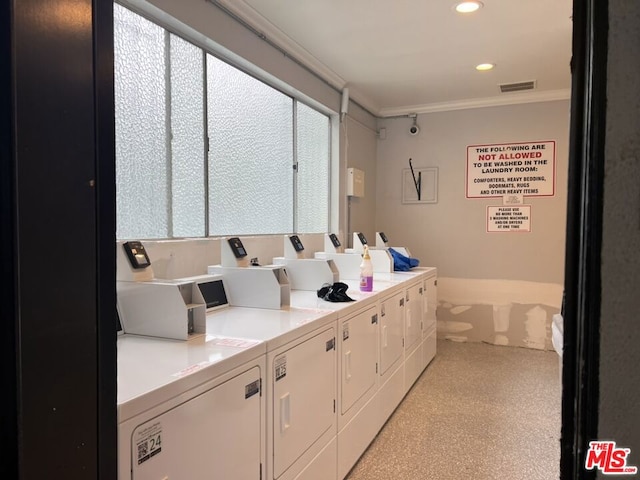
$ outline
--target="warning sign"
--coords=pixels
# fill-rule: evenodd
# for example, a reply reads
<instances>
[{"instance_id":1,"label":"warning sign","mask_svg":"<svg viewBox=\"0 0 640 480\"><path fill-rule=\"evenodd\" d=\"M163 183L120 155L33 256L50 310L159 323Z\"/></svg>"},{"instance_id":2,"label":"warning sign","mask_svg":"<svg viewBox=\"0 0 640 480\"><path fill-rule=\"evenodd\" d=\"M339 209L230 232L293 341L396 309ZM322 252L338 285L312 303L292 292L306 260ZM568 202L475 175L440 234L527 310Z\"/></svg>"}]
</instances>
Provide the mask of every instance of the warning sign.
<instances>
[{"instance_id":1,"label":"warning sign","mask_svg":"<svg viewBox=\"0 0 640 480\"><path fill-rule=\"evenodd\" d=\"M518 206L487 206L487 232L531 232L531 205L520 205Z\"/></svg>"},{"instance_id":2,"label":"warning sign","mask_svg":"<svg viewBox=\"0 0 640 480\"><path fill-rule=\"evenodd\" d=\"M467 146L466 191L466 198L472 198L505 197L511 195L536 196L553 196L555 192L555 141L542 141L501 144L473 145Z\"/></svg>"}]
</instances>

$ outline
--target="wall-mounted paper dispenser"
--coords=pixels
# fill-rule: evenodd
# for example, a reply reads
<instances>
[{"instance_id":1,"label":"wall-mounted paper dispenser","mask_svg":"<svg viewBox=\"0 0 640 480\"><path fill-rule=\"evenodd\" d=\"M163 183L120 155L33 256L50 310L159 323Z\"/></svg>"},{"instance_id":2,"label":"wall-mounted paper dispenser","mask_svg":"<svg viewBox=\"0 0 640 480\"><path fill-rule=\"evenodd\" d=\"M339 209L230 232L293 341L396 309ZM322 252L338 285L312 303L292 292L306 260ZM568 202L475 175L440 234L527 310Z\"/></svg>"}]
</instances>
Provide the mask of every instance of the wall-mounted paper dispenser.
<instances>
[{"instance_id":1,"label":"wall-mounted paper dispenser","mask_svg":"<svg viewBox=\"0 0 640 480\"><path fill-rule=\"evenodd\" d=\"M365 172L356 168L347 168L347 195L355 197L365 197Z\"/></svg>"}]
</instances>

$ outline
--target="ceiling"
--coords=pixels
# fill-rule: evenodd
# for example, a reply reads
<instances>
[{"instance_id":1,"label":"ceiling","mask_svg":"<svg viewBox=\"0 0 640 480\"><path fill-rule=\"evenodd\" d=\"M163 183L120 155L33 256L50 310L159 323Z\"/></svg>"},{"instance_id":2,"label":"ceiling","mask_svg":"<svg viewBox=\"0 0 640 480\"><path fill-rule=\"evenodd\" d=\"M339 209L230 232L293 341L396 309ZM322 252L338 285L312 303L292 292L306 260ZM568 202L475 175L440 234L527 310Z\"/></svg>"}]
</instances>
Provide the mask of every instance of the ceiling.
<instances>
[{"instance_id":1,"label":"ceiling","mask_svg":"<svg viewBox=\"0 0 640 480\"><path fill-rule=\"evenodd\" d=\"M572 21L572 0L483 0L484 7L474 13L462 15L453 10L455 0L216 0L220 4L241 18L275 44L339 89L348 88L349 97L375 115L383 117L484 106L569 98ZM499 84L535 81L535 89L524 92L501 93ZM496 68L487 72L476 72L475 65L486 62L494 63Z\"/></svg>"}]
</instances>

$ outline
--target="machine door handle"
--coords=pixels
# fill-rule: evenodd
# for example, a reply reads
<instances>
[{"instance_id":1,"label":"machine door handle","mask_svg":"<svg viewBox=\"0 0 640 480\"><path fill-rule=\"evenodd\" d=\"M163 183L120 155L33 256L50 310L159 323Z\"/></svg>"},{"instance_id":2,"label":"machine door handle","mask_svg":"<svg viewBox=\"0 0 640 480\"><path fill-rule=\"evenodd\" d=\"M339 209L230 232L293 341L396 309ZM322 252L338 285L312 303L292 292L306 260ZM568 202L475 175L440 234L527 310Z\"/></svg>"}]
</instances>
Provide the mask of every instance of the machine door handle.
<instances>
[{"instance_id":1,"label":"machine door handle","mask_svg":"<svg viewBox=\"0 0 640 480\"><path fill-rule=\"evenodd\" d=\"M351 371L351 352L350 350L346 352L345 353L345 379L348 383L350 380L352 376Z\"/></svg>"},{"instance_id":2,"label":"machine door handle","mask_svg":"<svg viewBox=\"0 0 640 480\"><path fill-rule=\"evenodd\" d=\"M280 397L280 421L281 433L284 433L290 426L290 393L288 392Z\"/></svg>"}]
</instances>

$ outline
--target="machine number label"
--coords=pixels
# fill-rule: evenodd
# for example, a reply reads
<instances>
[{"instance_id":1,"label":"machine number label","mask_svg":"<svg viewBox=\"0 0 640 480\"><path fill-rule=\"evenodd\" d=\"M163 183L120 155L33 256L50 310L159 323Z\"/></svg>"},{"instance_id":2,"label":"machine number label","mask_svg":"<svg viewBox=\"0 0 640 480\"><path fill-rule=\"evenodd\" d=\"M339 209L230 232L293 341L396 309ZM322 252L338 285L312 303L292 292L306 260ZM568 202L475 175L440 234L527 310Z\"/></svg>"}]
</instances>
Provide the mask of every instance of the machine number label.
<instances>
[{"instance_id":1,"label":"machine number label","mask_svg":"<svg viewBox=\"0 0 640 480\"><path fill-rule=\"evenodd\" d=\"M286 356L282 356L282 357L276 359L275 362L275 381L277 381L285 377L286 375L286 362L287 364Z\"/></svg>"},{"instance_id":2,"label":"machine number label","mask_svg":"<svg viewBox=\"0 0 640 480\"><path fill-rule=\"evenodd\" d=\"M137 464L139 465L153 457L161 452L162 440L162 428L160 422L157 422L144 428L136 433L136 450Z\"/></svg>"},{"instance_id":3,"label":"machine number label","mask_svg":"<svg viewBox=\"0 0 640 480\"><path fill-rule=\"evenodd\" d=\"M343 341L347 340L349 337L349 325L350 324L346 323L344 324L343 325Z\"/></svg>"},{"instance_id":4,"label":"machine number label","mask_svg":"<svg viewBox=\"0 0 640 480\"><path fill-rule=\"evenodd\" d=\"M260 392L260 380L257 380L245 386L245 399L247 399Z\"/></svg>"},{"instance_id":5,"label":"machine number label","mask_svg":"<svg viewBox=\"0 0 640 480\"><path fill-rule=\"evenodd\" d=\"M326 350L327 352L334 349L335 347L335 337L326 342Z\"/></svg>"}]
</instances>

